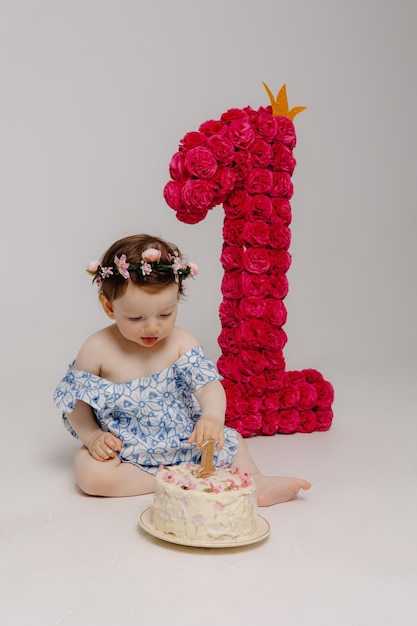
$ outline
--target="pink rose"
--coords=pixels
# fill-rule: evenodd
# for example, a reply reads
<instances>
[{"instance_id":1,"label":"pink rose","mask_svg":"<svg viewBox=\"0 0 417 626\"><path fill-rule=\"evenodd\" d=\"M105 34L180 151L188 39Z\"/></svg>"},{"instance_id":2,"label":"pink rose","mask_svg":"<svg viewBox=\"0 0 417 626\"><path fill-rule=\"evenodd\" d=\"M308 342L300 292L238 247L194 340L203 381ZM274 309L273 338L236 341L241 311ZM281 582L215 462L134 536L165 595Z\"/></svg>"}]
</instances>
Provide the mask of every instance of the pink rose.
<instances>
[{"instance_id":1,"label":"pink rose","mask_svg":"<svg viewBox=\"0 0 417 626\"><path fill-rule=\"evenodd\" d=\"M90 261L87 266L87 271L92 274L95 274L100 266L100 262L96 260L92 261Z\"/></svg>"},{"instance_id":2,"label":"pink rose","mask_svg":"<svg viewBox=\"0 0 417 626\"><path fill-rule=\"evenodd\" d=\"M238 354L240 350L240 334L238 328L223 328L220 333L218 339L218 343L224 355L230 353L234 354Z\"/></svg>"},{"instance_id":3,"label":"pink rose","mask_svg":"<svg viewBox=\"0 0 417 626\"><path fill-rule=\"evenodd\" d=\"M262 320L251 318L247 320L243 320L240 328L242 346L251 349L259 349L265 347L266 333L265 325Z\"/></svg>"},{"instance_id":4,"label":"pink rose","mask_svg":"<svg viewBox=\"0 0 417 626\"><path fill-rule=\"evenodd\" d=\"M269 413L274 412L278 412L280 405L279 393L275 391L267 391L263 397L263 404L265 412Z\"/></svg>"},{"instance_id":5,"label":"pink rose","mask_svg":"<svg viewBox=\"0 0 417 626\"><path fill-rule=\"evenodd\" d=\"M226 272L241 269L243 265L243 252L242 248L238 247L229 246L226 244L224 244L220 259L223 268Z\"/></svg>"},{"instance_id":6,"label":"pink rose","mask_svg":"<svg viewBox=\"0 0 417 626\"><path fill-rule=\"evenodd\" d=\"M217 368L219 372L224 378L229 379L235 382L239 381L239 367L238 360L236 356L232 354L222 354L217 361Z\"/></svg>"},{"instance_id":7,"label":"pink rose","mask_svg":"<svg viewBox=\"0 0 417 626\"><path fill-rule=\"evenodd\" d=\"M312 384L317 383L315 382L323 381L323 376L321 373L314 369L306 369L302 371L306 381Z\"/></svg>"},{"instance_id":8,"label":"pink rose","mask_svg":"<svg viewBox=\"0 0 417 626\"><path fill-rule=\"evenodd\" d=\"M285 306L282 300L274 298L267 298L265 302L265 321L274 326L279 327L284 326L287 318L287 311Z\"/></svg>"},{"instance_id":9,"label":"pink rose","mask_svg":"<svg viewBox=\"0 0 417 626\"><path fill-rule=\"evenodd\" d=\"M284 383L285 375L284 369L286 364L284 362L280 369L274 370L270 369L266 369L264 373L264 377L266 388L270 391L280 391Z\"/></svg>"},{"instance_id":10,"label":"pink rose","mask_svg":"<svg viewBox=\"0 0 417 626\"><path fill-rule=\"evenodd\" d=\"M210 182L212 186L213 193L216 204L222 203L229 195L233 191L236 181L236 175L232 169L224 167L225 168L219 168L211 179Z\"/></svg>"},{"instance_id":11,"label":"pink rose","mask_svg":"<svg viewBox=\"0 0 417 626\"><path fill-rule=\"evenodd\" d=\"M191 224L195 224L201 221L206 217L208 210L206 209L194 209L196 208L190 209L186 208L182 203L177 210L176 215L178 220L184 223Z\"/></svg>"},{"instance_id":12,"label":"pink rose","mask_svg":"<svg viewBox=\"0 0 417 626\"><path fill-rule=\"evenodd\" d=\"M288 251L284 250L270 250L270 261L271 273L275 274L286 273L291 265L291 256Z\"/></svg>"},{"instance_id":13,"label":"pink rose","mask_svg":"<svg viewBox=\"0 0 417 626\"><path fill-rule=\"evenodd\" d=\"M180 153L186 153L191 149L201 145L204 145L206 141L206 137L203 133L196 131L191 131L184 136L180 141L179 148Z\"/></svg>"},{"instance_id":14,"label":"pink rose","mask_svg":"<svg viewBox=\"0 0 417 626\"><path fill-rule=\"evenodd\" d=\"M245 270L253 274L264 274L269 271L270 265L270 255L268 250L264 248L247 248L244 253L244 257L243 261Z\"/></svg>"},{"instance_id":15,"label":"pink rose","mask_svg":"<svg viewBox=\"0 0 417 626\"><path fill-rule=\"evenodd\" d=\"M237 186L242 186L244 181L247 177L253 167L251 155L245 151L240 152L236 152L235 155L233 165L233 169L236 175Z\"/></svg>"},{"instance_id":16,"label":"pink rose","mask_svg":"<svg viewBox=\"0 0 417 626\"><path fill-rule=\"evenodd\" d=\"M299 398L299 393L297 387L285 381L280 391L280 395L281 407L284 409L293 408L298 406Z\"/></svg>"},{"instance_id":17,"label":"pink rose","mask_svg":"<svg viewBox=\"0 0 417 626\"><path fill-rule=\"evenodd\" d=\"M290 434L296 432L299 428L300 423L300 419L299 412L294 409L284 409L279 411L279 427L278 432L286 434Z\"/></svg>"},{"instance_id":18,"label":"pink rose","mask_svg":"<svg viewBox=\"0 0 417 626\"><path fill-rule=\"evenodd\" d=\"M267 195L261 194L256 194L258 195L248 197L249 199L247 206L247 220L251 222L257 220L268 223L270 217L272 213L272 204L271 200Z\"/></svg>"},{"instance_id":19,"label":"pink rose","mask_svg":"<svg viewBox=\"0 0 417 626\"><path fill-rule=\"evenodd\" d=\"M242 236L243 241L249 246L267 246L269 242L269 228L267 224L263 222L259 221L253 222L245 222L244 224Z\"/></svg>"},{"instance_id":20,"label":"pink rose","mask_svg":"<svg viewBox=\"0 0 417 626\"><path fill-rule=\"evenodd\" d=\"M329 382L324 380L313 383L314 388L317 394L317 409L324 410L330 408L334 400L334 390L332 386Z\"/></svg>"},{"instance_id":21,"label":"pink rose","mask_svg":"<svg viewBox=\"0 0 417 626\"><path fill-rule=\"evenodd\" d=\"M295 128L293 122L289 119L283 116L277 116L276 119L277 129L275 137L277 141L282 143L291 149L294 149L296 145L296 137Z\"/></svg>"},{"instance_id":22,"label":"pink rose","mask_svg":"<svg viewBox=\"0 0 417 626\"><path fill-rule=\"evenodd\" d=\"M282 350L265 350L265 356L267 360L268 369L272 371L285 372L285 361Z\"/></svg>"},{"instance_id":23,"label":"pink rose","mask_svg":"<svg viewBox=\"0 0 417 626\"><path fill-rule=\"evenodd\" d=\"M311 410L303 410L299 412L300 420L299 431L305 433L310 433L314 431L317 427L317 423L315 411Z\"/></svg>"},{"instance_id":24,"label":"pink rose","mask_svg":"<svg viewBox=\"0 0 417 626\"><path fill-rule=\"evenodd\" d=\"M241 392L238 384L229 379L223 379L222 384L225 390L227 402L227 410L228 416L234 418L241 417L241 412L240 408L241 402Z\"/></svg>"},{"instance_id":25,"label":"pink rose","mask_svg":"<svg viewBox=\"0 0 417 626\"><path fill-rule=\"evenodd\" d=\"M217 169L217 162L212 152L207 147L198 146L197 147L190 149L185 156L185 166L190 175L202 179L210 179L215 173Z\"/></svg>"},{"instance_id":26,"label":"pink rose","mask_svg":"<svg viewBox=\"0 0 417 626\"><path fill-rule=\"evenodd\" d=\"M176 212L179 208L181 203L181 191L183 186L182 183L170 181L165 185L163 192L164 198L170 208L174 209Z\"/></svg>"},{"instance_id":27,"label":"pink rose","mask_svg":"<svg viewBox=\"0 0 417 626\"><path fill-rule=\"evenodd\" d=\"M231 122L229 126L227 131L227 135L233 144L237 149L246 150L253 142L255 138L255 134L253 129L250 123L245 120L239 119Z\"/></svg>"},{"instance_id":28,"label":"pink rose","mask_svg":"<svg viewBox=\"0 0 417 626\"><path fill-rule=\"evenodd\" d=\"M292 212L290 203L288 199L282 198L272 198L272 218L271 222L274 223L278 220L279 222L283 221L285 225L290 225L292 218Z\"/></svg>"},{"instance_id":29,"label":"pink rose","mask_svg":"<svg viewBox=\"0 0 417 626\"><path fill-rule=\"evenodd\" d=\"M240 370L241 374L252 375L259 375L265 368L267 363L265 358L262 352L254 350L241 350L239 362Z\"/></svg>"},{"instance_id":30,"label":"pink rose","mask_svg":"<svg viewBox=\"0 0 417 626\"><path fill-rule=\"evenodd\" d=\"M232 416L229 419L228 411L226 411L226 419L225 424L230 427L237 431L238 433L242 434L243 427L243 423L241 418Z\"/></svg>"},{"instance_id":31,"label":"pink rose","mask_svg":"<svg viewBox=\"0 0 417 626\"><path fill-rule=\"evenodd\" d=\"M291 178L288 173L284 172L273 172L273 182L271 191L271 195L276 197L291 198L293 194L293 185L291 181Z\"/></svg>"},{"instance_id":32,"label":"pink rose","mask_svg":"<svg viewBox=\"0 0 417 626\"><path fill-rule=\"evenodd\" d=\"M188 180L184 185L181 192L181 199L186 209L192 210L196 210L197 213L210 209L213 198L213 193L210 185L207 181L197 180Z\"/></svg>"},{"instance_id":33,"label":"pink rose","mask_svg":"<svg viewBox=\"0 0 417 626\"><path fill-rule=\"evenodd\" d=\"M268 295L270 284L270 277L266 275L259 275L242 272L242 280L241 282L243 295L247 297L264 297Z\"/></svg>"},{"instance_id":34,"label":"pink rose","mask_svg":"<svg viewBox=\"0 0 417 626\"><path fill-rule=\"evenodd\" d=\"M273 167L274 171L278 171L287 172L291 176L293 172L296 165L296 161L293 155L291 150L281 143L274 144L273 153Z\"/></svg>"},{"instance_id":35,"label":"pink rose","mask_svg":"<svg viewBox=\"0 0 417 626\"><path fill-rule=\"evenodd\" d=\"M333 418L333 412L331 408L321 410L317 410L315 411L317 423L316 429L319 431L323 431L328 430L331 426Z\"/></svg>"},{"instance_id":36,"label":"pink rose","mask_svg":"<svg viewBox=\"0 0 417 626\"><path fill-rule=\"evenodd\" d=\"M260 168L253 168L249 173L246 179L244 184L246 191L251 194L269 194L272 188L273 178L272 172L268 169Z\"/></svg>"},{"instance_id":37,"label":"pink rose","mask_svg":"<svg viewBox=\"0 0 417 626\"><path fill-rule=\"evenodd\" d=\"M257 110L253 109L250 105L248 105L244 107L243 110L247 116L247 118L252 125L254 121L255 120L257 115L258 115L259 110Z\"/></svg>"},{"instance_id":38,"label":"pink rose","mask_svg":"<svg viewBox=\"0 0 417 626\"><path fill-rule=\"evenodd\" d=\"M300 382L296 385L300 395L298 407L299 411L305 411L313 409L317 403L317 392L313 385L307 382Z\"/></svg>"},{"instance_id":39,"label":"pink rose","mask_svg":"<svg viewBox=\"0 0 417 626\"><path fill-rule=\"evenodd\" d=\"M259 375L248 374L241 374L240 380L242 392L243 395L247 396L251 396L251 395L259 397L263 396L267 388L267 384L264 376L265 372L264 372Z\"/></svg>"},{"instance_id":40,"label":"pink rose","mask_svg":"<svg viewBox=\"0 0 417 626\"><path fill-rule=\"evenodd\" d=\"M280 328L275 328L271 327L266 327L265 346L265 348L269 351L277 352L282 351L287 341L287 336L284 330Z\"/></svg>"},{"instance_id":41,"label":"pink rose","mask_svg":"<svg viewBox=\"0 0 417 626\"><path fill-rule=\"evenodd\" d=\"M150 262L157 262L160 260L161 256L161 251L155 248L148 248L143 252L141 256L144 261L149 263Z\"/></svg>"},{"instance_id":42,"label":"pink rose","mask_svg":"<svg viewBox=\"0 0 417 626\"><path fill-rule=\"evenodd\" d=\"M279 223L271 224L269 230L269 238L270 246L273 248L288 250L291 240L291 232L289 228L283 222Z\"/></svg>"},{"instance_id":43,"label":"pink rose","mask_svg":"<svg viewBox=\"0 0 417 626\"><path fill-rule=\"evenodd\" d=\"M229 327L233 327L240 324L240 311L239 302L235 300L225 299L221 303L219 307L219 315L222 326Z\"/></svg>"},{"instance_id":44,"label":"pink rose","mask_svg":"<svg viewBox=\"0 0 417 626\"><path fill-rule=\"evenodd\" d=\"M221 292L224 298L235 299L240 299L242 292L242 284L241 273L242 272L238 271L231 272L225 273L222 279L221 286Z\"/></svg>"},{"instance_id":45,"label":"pink rose","mask_svg":"<svg viewBox=\"0 0 417 626\"><path fill-rule=\"evenodd\" d=\"M243 319L252 318L256 318L260 319L264 316L266 308L266 300L255 297L243 297L240 304L241 315Z\"/></svg>"},{"instance_id":46,"label":"pink rose","mask_svg":"<svg viewBox=\"0 0 417 626\"><path fill-rule=\"evenodd\" d=\"M217 134L224 134L227 128L226 124L219 120L208 120L200 125L199 130L202 133L207 137Z\"/></svg>"},{"instance_id":47,"label":"pink rose","mask_svg":"<svg viewBox=\"0 0 417 626\"><path fill-rule=\"evenodd\" d=\"M262 418L261 413L252 413L244 416L244 420L242 423L241 431L242 437L249 437L253 435L261 434Z\"/></svg>"},{"instance_id":48,"label":"pink rose","mask_svg":"<svg viewBox=\"0 0 417 626\"><path fill-rule=\"evenodd\" d=\"M305 379L304 371L293 370L286 372L286 374L289 382L295 385L306 382L306 377Z\"/></svg>"},{"instance_id":49,"label":"pink rose","mask_svg":"<svg viewBox=\"0 0 417 626\"><path fill-rule=\"evenodd\" d=\"M241 407L242 413L247 415L252 414L259 413L262 406L262 398L257 396L252 397L247 395L242 395L241 400Z\"/></svg>"},{"instance_id":50,"label":"pink rose","mask_svg":"<svg viewBox=\"0 0 417 626\"><path fill-rule=\"evenodd\" d=\"M221 134L211 135L207 140L207 146L212 152L218 163L222 167L230 165L233 161L235 153L235 149L233 143L225 136Z\"/></svg>"},{"instance_id":51,"label":"pink rose","mask_svg":"<svg viewBox=\"0 0 417 626\"><path fill-rule=\"evenodd\" d=\"M237 120L244 121L248 120L248 116L247 114L244 110L236 108L231 108L221 115L221 121L225 123L230 123Z\"/></svg>"},{"instance_id":52,"label":"pink rose","mask_svg":"<svg viewBox=\"0 0 417 626\"><path fill-rule=\"evenodd\" d=\"M260 139L256 139L250 147L250 152L252 160L254 166L263 168L267 167L271 164L273 152L270 144Z\"/></svg>"},{"instance_id":53,"label":"pink rose","mask_svg":"<svg viewBox=\"0 0 417 626\"><path fill-rule=\"evenodd\" d=\"M228 197L224 203L224 207L225 215L228 219L233 219L244 218L246 215L249 195L245 191L241 190L236 190Z\"/></svg>"},{"instance_id":54,"label":"pink rose","mask_svg":"<svg viewBox=\"0 0 417 626\"><path fill-rule=\"evenodd\" d=\"M260 109L255 117L252 121L252 123L256 137L264 140L269 143L273 141L276 136L277 130L277 124L276 119L270 112L265 109Z\"/></svg>"},{"instance_id":55,"label":"pink rose","mask_svg":"<svg viewBox=\"0 0 417 626\"><path fill-rule=\"evenodd\" d=\"M169 166L169 171L171 178L175 181L183 181L185 178L185 170L184 157L179 151L172 156Z\"/></svg>"},{"instance_id":56,"label":"pink rose","mask_svg":"<svg viewBox=\"0 0 417 626\"><path fill-rule=\"evenodd\" d=\"M262 426L262 434L266 436L271 436L276 434L278 430L279 424L279 414L276 412L267 413L263 415Z\"/></svg>"},{"instance_id":57,"label":"pink rose","mask_svg":"<svg viewBox=\"0 0 417 626\"><path fill-rule=\"evenodd\" d=\"M241 245L243 241L242 237L242 233L246 222L242 219L228 219L224 220L222 232L223 234L223 239L226 244L233 245Z\"/></svg>"},{"instance_id":58,"label":"pink rose","mask_svg":"<svg viewBox=\"0 0 417 626\"><path fill-rule=\"evenodd\" d=\"M190 262L186 264L185 267L186 268L188 267L190 270L190 274L189 274L193 279L199 272L199 267L194 263Z\"/></svg>"},{"instance_id":59,"label":"pink rose","mask_svg":"<svg viewBox=\"0 0 417 626\"><path fill-rule=\"evenodd\" d=\"M269 294L275 298L284 299L288 292L288 279L286 274L279 274L275 275L271 275L269 278L270 282L269 287Z\"/></svg>"}]
</instances>

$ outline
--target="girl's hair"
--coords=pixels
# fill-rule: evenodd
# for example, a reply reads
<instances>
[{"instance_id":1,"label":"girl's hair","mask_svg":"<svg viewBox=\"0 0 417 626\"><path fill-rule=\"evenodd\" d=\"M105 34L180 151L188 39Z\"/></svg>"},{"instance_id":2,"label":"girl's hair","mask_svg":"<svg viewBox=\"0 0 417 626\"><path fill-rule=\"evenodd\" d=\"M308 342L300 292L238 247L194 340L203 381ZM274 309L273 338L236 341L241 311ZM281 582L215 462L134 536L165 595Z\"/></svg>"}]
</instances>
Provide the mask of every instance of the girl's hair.
<instances>
[{"instance_id":1,"label":"girl's hair","mask_svg":"<svg viewBox=\"0 0 417 626\"><path fill-rule=\"evenodd\" d=\"M157 237L145 234L137 234L120 239L111 245L103 255L100 262L103 267L113 266L115 256L125 255L128 264L140 266L142 258L142 253L150 248L155 248L161 252L160 265L170 265L174 256L181 257L181 253L176 245ZM140 271L129 272L129 278L134 284L151 291L157 291L174 282L178 282L179 295L183 295L182 277L174 274L172 270L155 266L150 274L145 275ZM128 281L121 274L116 274L107 277L101 284L100 293L104 294L108 300L112 301L123 295L127 289Z\"/></svg>"}]
</instances>

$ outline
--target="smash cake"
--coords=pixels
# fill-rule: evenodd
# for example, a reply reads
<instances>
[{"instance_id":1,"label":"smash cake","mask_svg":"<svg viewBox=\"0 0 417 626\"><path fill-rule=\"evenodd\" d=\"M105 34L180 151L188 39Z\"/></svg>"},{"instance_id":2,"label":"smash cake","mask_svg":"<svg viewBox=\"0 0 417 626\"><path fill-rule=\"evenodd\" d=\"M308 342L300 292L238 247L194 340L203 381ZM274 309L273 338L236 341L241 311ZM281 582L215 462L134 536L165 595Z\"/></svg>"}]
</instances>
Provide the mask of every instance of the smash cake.
<instances>
[{"instance_id":1,"label":"smash cake","mask_svg":"<svg viewBox=\"0 0 417 626\"><path fill-rule=\"evenodd\" d=\"M202 478L198 472L200 466L189 464L163 467L157 474L153 508L153 527L159 532L175 538L189 542L212 542L243 541L254 536L257 526L257 511L256 488L251 474L235 468L221 468Z\"/></svg>"}]
</instances>

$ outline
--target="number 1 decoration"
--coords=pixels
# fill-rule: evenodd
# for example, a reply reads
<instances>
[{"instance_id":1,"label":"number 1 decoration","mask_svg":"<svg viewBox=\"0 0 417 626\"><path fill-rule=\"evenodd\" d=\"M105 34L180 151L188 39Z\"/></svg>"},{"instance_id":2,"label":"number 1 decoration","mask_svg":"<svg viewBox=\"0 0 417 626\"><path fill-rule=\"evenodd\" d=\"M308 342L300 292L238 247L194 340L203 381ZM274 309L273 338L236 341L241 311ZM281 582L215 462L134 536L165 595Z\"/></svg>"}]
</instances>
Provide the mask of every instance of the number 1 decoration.
<instances>
[{"instance_id":1,"label":"number 1 decoration","mask_svg":"<svg viewBox=\"0 0 417 626\"><path fill-rule=\"evenodd\" d=\"M224 210L223 243L220 261L224 270L221 286L223 300L219 309L221 328L218 342L222 352L217 364L227 396L226 423L245 436L300 432L324 431L331 427L333 416L332 406L334 394L332 385L314 368L286 372L283 351L287 338L284 328L287 315L284 300L288 291L287 272L291 263L290 247L291 199L293 192L292 176L296 162L292 152L297 144L293 118L307 107L288 108L286 89L284 84L275 99L268 86L264 84L272 105L255 110L250 107L229 109L217 120L209 120L201 124L198 130L189 132L182 138L169 164L170 180L164 187L164 196L168 206L175 210L178 220L188 224L194 224L204 219L209 210L222 203Z\"/></svg>"}]
</instances>

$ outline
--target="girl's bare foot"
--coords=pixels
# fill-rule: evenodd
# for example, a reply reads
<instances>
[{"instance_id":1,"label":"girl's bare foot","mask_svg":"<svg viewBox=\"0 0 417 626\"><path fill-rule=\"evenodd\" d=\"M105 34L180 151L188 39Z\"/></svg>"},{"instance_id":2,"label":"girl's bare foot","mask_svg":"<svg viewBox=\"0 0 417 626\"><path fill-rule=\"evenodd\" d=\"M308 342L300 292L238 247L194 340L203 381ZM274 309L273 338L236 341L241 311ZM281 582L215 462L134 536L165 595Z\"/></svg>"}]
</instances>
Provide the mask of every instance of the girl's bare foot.
<instances>
[{"instance_id":1,"label":"girl's bare foot","mask_svg":"<svg viewBox=\"0 0 417 626\"><path fill-rule=\"evenodd\" d=\"M307 490L311 487L311 483L302 479L286 477L280 477L259 475L254 476L257 489L257 500L259 506L269 506L285 502L295 498L301 489Z\"/></svg>"}]
</instances>

